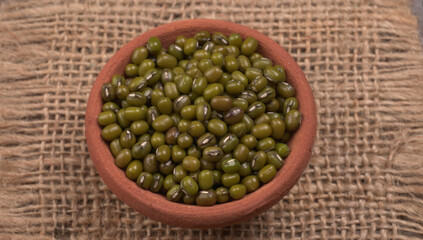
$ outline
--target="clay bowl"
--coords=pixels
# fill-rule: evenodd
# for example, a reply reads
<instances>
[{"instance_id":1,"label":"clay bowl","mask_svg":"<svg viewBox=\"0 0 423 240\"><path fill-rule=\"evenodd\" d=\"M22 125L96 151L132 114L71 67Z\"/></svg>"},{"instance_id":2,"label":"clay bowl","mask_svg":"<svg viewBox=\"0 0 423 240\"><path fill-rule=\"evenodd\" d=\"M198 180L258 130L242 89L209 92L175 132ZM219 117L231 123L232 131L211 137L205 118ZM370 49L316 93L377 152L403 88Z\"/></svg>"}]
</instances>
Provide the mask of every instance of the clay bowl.
<instances>
[{"instance_id":1,"label":"clay bowl","mask_svg":"<svg viewBox=\"0 0 423 240\"><path fill-rule=\"evenodd\" d=\"M217 20L201 20L180 21L164 25L143 33L122 47L108 62L101 71L91 91L88 102L85 121L86 136L89 152L93 162L101 177L106 184L119 199L140 213L153 219L170 225L191 228L213 228L236 224L249 219L268 209L279 201L296 184L309 160L316 132L316 108L312 92L304 74L293 58L281 47L275 42L261 33L247 27L229 22ZM113 75L118 73L123 74L125 65L128 64L132 51L137 47L145 44L152 35L160 38L165 48L179 35L184 35L190 37L200 30L207 30L211 32L221 32L227 35L234 32L238 33L243 37L251 36L257 39L259 43L258 52L286 69L287 81L295 87L300 105L300 111L303 117L301 126L288 143L291 149L291 153L285 160L284 166L279 170L275 179L259 188L256 192L247 195L240 200L219 204L209 207L182 204L168 201L164 196L141 189L133 182L126 178L124 171L115 166L113 157L108 148L108 144L101 139L101 128L97 123L97 115L101 112L102 102L100 91L102 84L110 80Z\"/></svg>"}]
</instances>

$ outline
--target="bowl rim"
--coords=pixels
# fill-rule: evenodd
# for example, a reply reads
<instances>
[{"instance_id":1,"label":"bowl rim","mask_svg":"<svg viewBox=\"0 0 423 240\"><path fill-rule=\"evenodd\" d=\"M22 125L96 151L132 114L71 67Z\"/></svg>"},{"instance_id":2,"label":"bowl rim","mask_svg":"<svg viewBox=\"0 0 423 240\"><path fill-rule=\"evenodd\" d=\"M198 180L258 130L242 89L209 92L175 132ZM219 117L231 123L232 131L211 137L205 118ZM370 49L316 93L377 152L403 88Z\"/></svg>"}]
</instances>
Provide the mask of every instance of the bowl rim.
<instances>
[{"instance_id":1,"label":"bowl rim","mask_svg":"<svg viewBox=\"0 0 423 240\"><path fill-rule=\"evenodd\" d=\"M251 218L268 209L282 199L296 183L302 174L310 159L316 133L317 125L316 106L311 88L302 70L291 56L277 43L262 33L242 25L222 20L199 19L177 21L163 25L142 33L125 45L109 59L107 63L102 69L92 87L87 104L85 119L85 132L89 154L101 178L115 195L122 201L143 215L170 225L191 228L210 228L226 226L236 224ZM247 195L242 199L208 207L182 204L168 201L164 196L140 188L132 181L126 178L124 171L115 166L113 157L106 142L101 139L101 128L97 122L97 115L101 112L102 102L100 90L103 83L107 82L115 73L122 73L125 65L129 63L130 55L135 48L144 44L152 36L165 36L169 32L173 33L169 41L173 40L178 35L192 36L191 31L196 32L203 29L212 32L238 32L243 38L250 36L256 38L259 43L258 52L285 68L287 75L287 82L293 85L296 90L296 96L301 104L299 110L302 114L302 124L287 144L293 149L285 161L284 166L279 170L275 178L270 182L262 186L256 191Z\"/></svg>"}]
</instances>

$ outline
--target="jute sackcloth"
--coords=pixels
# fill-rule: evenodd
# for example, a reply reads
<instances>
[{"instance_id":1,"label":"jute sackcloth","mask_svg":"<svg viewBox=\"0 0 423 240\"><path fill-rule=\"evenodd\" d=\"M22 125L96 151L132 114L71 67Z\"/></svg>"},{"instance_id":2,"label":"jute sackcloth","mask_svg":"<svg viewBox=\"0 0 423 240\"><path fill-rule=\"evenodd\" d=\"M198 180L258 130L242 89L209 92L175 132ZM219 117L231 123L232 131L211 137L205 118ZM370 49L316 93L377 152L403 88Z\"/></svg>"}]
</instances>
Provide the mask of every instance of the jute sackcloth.
<instances>
[{"instance_id":1,"label":"jute sackcloth","mask_svg":"<svg viewBox=\"0 0 423 240\"><path fill-rule=\"evenodd\" d=\"M0 20L0 239L210 239L423 239L423 53L417 34L416 18L411 14L408 1L380 0L334 0L236 1L200 0L92 1L7 1L1 3ZM319 126L315 145L310 163L296 186L274 207L245 223L220 229L200 230L183 229L165 225L142 216L118 200L101 180L88 155L84 134L84 115L88 95L97 75L110 57L122 46L136 36L159 25L186 18L203 18L222 19L245 25L268 35L292 54L304 71L313 89L318 109Z\"/></svg>"}]
</instances>

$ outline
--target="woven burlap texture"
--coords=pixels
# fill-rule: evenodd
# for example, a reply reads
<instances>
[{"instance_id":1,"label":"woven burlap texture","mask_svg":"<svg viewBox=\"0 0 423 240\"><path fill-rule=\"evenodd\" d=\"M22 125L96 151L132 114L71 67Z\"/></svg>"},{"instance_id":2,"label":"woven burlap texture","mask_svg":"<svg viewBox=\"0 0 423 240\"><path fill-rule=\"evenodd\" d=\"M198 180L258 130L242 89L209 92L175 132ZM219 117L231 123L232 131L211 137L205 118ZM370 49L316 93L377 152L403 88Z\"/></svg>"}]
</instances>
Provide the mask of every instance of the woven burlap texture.
<instances>
[{"instance_id":1,"label":"woven burlap texture","mask_svg":"<svg viewBox=\"0 0 423 240\"><path fill-rule=\"evenodd\" d=\"M1 2L0 26L0 239L121 239L280 239L423 239L423 93L423 52L417 37L416 20L411 14L408 1L372 0L331 0L241 1L193 0L101 1L61 1L38 0ZM98 73L108 60L119 48L139 34L162 24L186 18L207 18L227 20L253 28L269 36L291 53L306 74L313 89L318 109L319 126L315 145L310 163L296 186L275 206L253 219L242 224L219 229L195 230L171 227L144 217L118 200L101 180L88 155L84 134L84 114L89 93Z\"/></svg>"}]
</instances>

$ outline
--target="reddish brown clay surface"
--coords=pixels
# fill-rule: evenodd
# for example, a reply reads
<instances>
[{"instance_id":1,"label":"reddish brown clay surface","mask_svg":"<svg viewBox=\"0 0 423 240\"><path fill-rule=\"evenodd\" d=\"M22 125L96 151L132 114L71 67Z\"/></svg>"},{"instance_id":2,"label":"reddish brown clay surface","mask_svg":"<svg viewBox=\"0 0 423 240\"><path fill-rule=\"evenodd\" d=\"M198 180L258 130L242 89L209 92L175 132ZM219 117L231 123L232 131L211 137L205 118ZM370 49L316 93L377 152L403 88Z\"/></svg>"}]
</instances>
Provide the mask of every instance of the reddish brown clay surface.
<instances>
[{"instance_id":1,"label":"reddish brown clay surface","mask_svg":"<svg viewBox=\"0 0 423 240\"><path fill-rule=\"evenodd\" d=\"M163 25L142 34L121 48L108 62L100 73L91 91L88 102L85 119L86 136L89 152L93 162L101 177L106 184L119 199L140 213L151 218L170 225L191 228L212 228L236 224L249 219L266 210L276 203L296 184L309 160L316 132L317 119L315 103L311 89L301 69L287 52L274 41L262 34L247 27L225 21L215 20L198 19L181 21ZM291 152L285 161L285 165L279 170L275 179L240 200L208 207L196 206L170 202L164 196L141 189L133 182L127 179L124 172L114 165L114 159L108 148L108 144L101 139L101 128L97 123L97 115L101 112L102 102L100 91L102 84L110 80L113 75L118 73L123 74L125 65L129 62L132 51L137 47L145 44L151 36L158 36L166 48L179 35L192 36L200 30L207 30L211 32L221 32L228 35L235 32L239 33L243 37L252 36L259 41L259 52L264 56L283 66L286 70L288 82L294 86L297 91L297 97L300 103L300 111L303 117L302 124L289 143Z\"/></svg>"}]
</instances>

